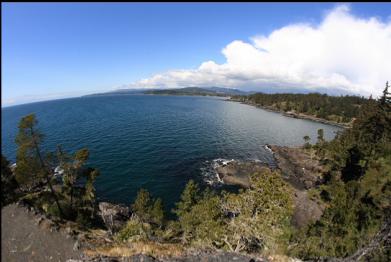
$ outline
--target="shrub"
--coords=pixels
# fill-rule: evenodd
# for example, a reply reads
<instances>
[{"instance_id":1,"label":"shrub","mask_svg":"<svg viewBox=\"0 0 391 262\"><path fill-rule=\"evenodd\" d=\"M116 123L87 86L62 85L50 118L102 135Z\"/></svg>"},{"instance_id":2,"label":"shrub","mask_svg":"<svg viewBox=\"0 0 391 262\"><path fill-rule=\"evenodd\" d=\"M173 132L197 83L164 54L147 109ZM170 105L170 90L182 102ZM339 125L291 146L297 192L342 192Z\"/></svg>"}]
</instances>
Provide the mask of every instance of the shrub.
<instances>
[{"instance_id":1,"label":"shrub","mask_svg":"<svg viewBox=\"0 0 391 262\"><path fill-rule=\"evenodd\" d=\"M138 217L132 216L132 217L127 223L124 227L124 228L119 231L117 235L117 239L121 241L137 241L148 240L152 234L152 229L151 225L147 223L143 223Z\"/></svg>"}]
</instances>

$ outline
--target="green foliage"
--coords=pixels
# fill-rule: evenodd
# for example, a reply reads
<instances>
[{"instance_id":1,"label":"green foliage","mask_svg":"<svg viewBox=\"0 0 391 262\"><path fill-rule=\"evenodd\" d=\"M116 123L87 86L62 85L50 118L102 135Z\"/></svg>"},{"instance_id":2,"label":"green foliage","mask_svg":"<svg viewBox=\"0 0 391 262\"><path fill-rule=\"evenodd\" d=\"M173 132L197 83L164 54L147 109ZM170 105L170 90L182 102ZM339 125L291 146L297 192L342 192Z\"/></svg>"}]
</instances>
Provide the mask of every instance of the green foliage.
<instances>
[{"instance_id":1,"label":"green foliage","mask_svg":"<svg viewBox=\"0 0 391 262\"><path fill-rule=\"evenodd\" d=\"M93 221L91 218L91 210L85 208L83 209L81 208L77 210L76 223L81 226L85 228L88 228L92 226L93 225Z\"/></svg>"},{"instance_id":2,"label":"green foliage","mask_svg":"<svg viewBox=\"0 0 391 262\"><path fill-rule=\"evenodd\" d=\"M278 249L284 246L290 231L290 219L292 212L292 203L288 187L278 174L272 172L267 168L261 173L251 175L251 189L242 190L238 193L225 193L221 195L217 195L210 191L199 192L198 187L192 180L187 184L175 211L178 216L179 229L174 227L179 233L182 243L188 245L199 247L220 248L238 252L242 251L249 252L254 252L266 249Z\"/></svg>"},{"instance_id":3,"label":"green foliage","mask_svg":"<svg viewBox=\"0 0 391 262\"><path fill-rule=\"evenodd\" d=\"M251 189L243 191L238 194L226 194L224 200L224 211L232 217L227 221L227 229L224 240L231 251L240 251L253 252L260 251L264 249L276 251L284 249L290 232L290 221L293 210L293 206L290 189L282 179L280 174L273 172L266 168L262 173L253 174L251 177Z\"/></svg>"},{"instance_id":4,"label":"green foliage","mask_svg":"<svg viewBox=\"0 0 391 262\"><path fill-rule=\"evenodd\" d=\"M176 209L172 210L177 216L181 216L186 213L190 211L193 206L197 203L200 198L200 191L198 185L193 181L195 180L190 180L187 184L184 190L181 195L180 200L176 205Z\"/></svg>"},{"instance_id":5,"label":"green foliage","mask_svg":"<svg viewBox=\"0 0 391 262\"><path fill-rule=\"evenodd\" d=\"M318 135L317 139L318 139L317 143L319 144L323 144L324 142L324 130L322 129L318 129L317 133Z\"/></svg>"},{"instance_id":6,"label":"green foliage","mask_svg":"<svg viewBox=\"0 0 391 262\"><path fill-rule=\"evenodd\" d=\"M93 219L95 212L95 193L94 182L99 173L96 169L84 167L89 157L89 153L87 149L82 149L70 155L62 151L59 145L57 149L57 154L41 152L40 146L42 142L43 136L35 126L39 123L33 113L22 118L19 124L19 132L15 141L18 145L16 163L15 175L20 188L26 195L31 196L30 200L31 204L47 212L52 215L67 219L73 220L77 219L85 225L89 223L86 218ZM54 167L58 165L63 169L62 181L60 183L54 179ZM76 184L81 178L87 182L82 186Z\"/></svg>"},{"instance_id":7,"label":"green foliage","mask_svg":"<svg viewBox=\"0 0 391 262\"><path fill-rule=\"evenodd\" d=\"M151 223L158 226L162 226L164 217L164 210L161 198L153 199L148 191L142 188L141 188L138 193L136 198L133 204L132 203L132 208L133 212L137 215L140 220L145 223Z\"/></svg>"},{"instance_id":8,"label":"green foliage","mask_svg":"<svg viewBox=\"0 0 391 262\"><path fill-rule=\"evenodd\" d=\"M191 244L198 247L209 247L222 246L222 235L224 232L224 225L223 216L224 216L221 205L221 200L219 196L208 193L204 193L202 197L196 202L181 211L178 217L178 222L180 226L182 243L187 244Z\"/></svg>"},{"instance_id":9,"label":"green foliage","mask_svg":"<svg viewBox=\"0 0 391 262\"><path fill-rule=\"evenodd\" d=\"M164 208L161 198L153 199L148 191L142 188L138 192L136 199L132 205L133 215L124 227L120 231L116 236L118 240L123 241L129 241L150 240L158 238L166 239L171 237L164 233L166 232L162 228L164 224Z\"/></svg>"},{"instance_id":10,"label":"green foliage","mask_svg":"<svg viewBox=\"0 0 391 262\"><path fill-rule=\"evenodd\" d=\"M152 202L150 195L150 193L146 190L142 188L138 191L137 197L132 205L132 208L134 212L141 220L148 221L150 220L150 213Z\"/></svg>"},{"instance_id":11,"label":"green foliage","mask_svg":"<svg viewBox=\"0 0 391 262\"><path fill-rule=\"evenodd\" d=\"M163 225L164 217L164 209L162 200L159 198L154 201L150 214L152 223L158 225L158 226L162 226Z\"/></svg>"},{"instance_id":12,"label":"green foliage","mask_svg":"<svg viewBox=\"0 0 391 262\"><path fill-rule=\"evenodd\" d=\"M1 156L1 205L2 207L16 200L17 196L16 189L17 191L18 185L14 176L9 166L9 162L2 154Z\"/></svg>"},{"instance_id":13,"label":"green foliage","mask_svg":"<svg viewBox=\"0 0 391 262\"><path fill-rule=\"evenodd\" d=\"M268 94L259 93L247 96L233 96L232 98L239 101L251 103L277 110L281 110L286 112L291 111L298 113L302 113L315 116L321 118L332 121L346 123L357 117L358 109L365 103L366 99L361 97L353 96L329 96L325 94L314 93L306 94Z\"/></svg>"},{"instance_id":14,"label":"green foliage","mask_svg":"<svg viewBox=\"0 0 391 262\"><path fill-rule=\"evenodd\" d=\"M95 203L96 197L95 192L94 183L100 172L96 169L84 167L88 159L89 155L88 149L84 148L71 155L64 153L59 145L58 147L57 152L57 158L60 166L64 171L62 178L63 182L62 187L62 191L63 197L67 200L67 204L73 212L66 218L78 221L82 225L86 226L90 225L95 213ZM85 182L83 186L77 184L77 182L83 179Z\"/></svg>"},{"instance_id":15,"label":"green foliage","mask_svg":"<svg viewBox=\"0 0 391 262\"><path fill-rule=\"evenodd\" d=\"M284 248L290 232L290 219L292 212L292 201L290 197L291 192L288 187L278 174L266 169L261 173L251 176L252 185L250 189L242 190L239 194L231 193L217 194L210 190L205 190L201 193L197 184L192 180L188 182L174 211L177 216L177 220L162 223L164 216L160 199L153 200L147 190L141 189L132 207L134 214L127 224L117 235L119 240L151 240L156 238L167 241L181 241L182 244L198 248L213 248L237 251L254 252L266 249L273 250Z\"/></svg>"},{"instance_id":16,"label":"green foliage","mask_svg":"<svg viewBox=\"0 0 391 262\"><path fill-rule=\"evenodd\" d=\"M310 149L311 148L311 144L309 143L310 139L311 138L307 135L306 134L303 138L304 142L305 140L304 147L306 149Z\"/></svg>"},{"instance_id":17,"label":"green foliage","mask_svg":"<svg viewBox=\"0 0 391 262\"><path fill-rule=\"evenodd\" d=\"M132 217L116 236L116 238L120 241L134 241L149 240L151 237L153 233L152 229L150 224L142 222L138 217Z\"/></svg>"},{"instance_id":18,"label":"green foliage","mask_svg":"<svg viewBox=\"0 0 391 262\"><path fill-rule=\"evenodd\" d=\"M38 122L33 113L22 118L19 124L19 132L15 140L15 141L18 146L16 158L17 164L15 171L17 181L21 187L30 190L45 178L46 172L39 146L41 144L43 136L36 128Z\"/></svg>"},{"instance_id":19,"label":"green foliage","mask_svg":"<svg viewBox=\"0 0 391 262\"><path fill-rule=\"evenodd\" d=\"M391 211L391 104L384 96L378 101L370 99L363 105L360 113L352 128L341 133L332 141L324 144L324 148L329 170L327 184L323 186L321 194L327 202L328 207L320 220L310 225L297 234L293 239L291 254L306 259L314 259L327 256L336 257L345 257L354 253L358 248L363 247L369 243L387 218L386 215Z\"/></svg>"}]
</instances>

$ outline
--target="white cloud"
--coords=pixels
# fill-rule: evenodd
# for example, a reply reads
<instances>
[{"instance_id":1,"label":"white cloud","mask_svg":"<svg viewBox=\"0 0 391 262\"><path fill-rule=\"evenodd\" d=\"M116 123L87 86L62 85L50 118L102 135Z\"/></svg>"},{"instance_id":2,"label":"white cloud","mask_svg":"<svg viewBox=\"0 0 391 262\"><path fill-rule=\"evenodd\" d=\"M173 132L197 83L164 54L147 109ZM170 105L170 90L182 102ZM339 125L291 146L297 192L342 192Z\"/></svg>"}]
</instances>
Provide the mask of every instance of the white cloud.
<instances>
[{"instance_id":1,"label":"white cloud","mask_svg":"<svg viewBox=\"0 0 391 262\"><path fill-rule=\"evenodd\" d=\"M161 88L168 88L192 86L214 86L244 88L290 88L315 90L319 88L331 91L336 90L357 93L361 95L379 95L384 87L386 81L391 79L391 21L383 22L374 17L366 19L359 18L350 13L349 5L339 5L328 13L319 25L303 24L291 24L276 30L267 36L261 35L252 37L250 42L235 40L223 48L222 52L226 59L226 63L218 64L213 61L204 62L197 69L185 70L173 70L132 83L128 87Z\"/></svg>"}]
</instances>

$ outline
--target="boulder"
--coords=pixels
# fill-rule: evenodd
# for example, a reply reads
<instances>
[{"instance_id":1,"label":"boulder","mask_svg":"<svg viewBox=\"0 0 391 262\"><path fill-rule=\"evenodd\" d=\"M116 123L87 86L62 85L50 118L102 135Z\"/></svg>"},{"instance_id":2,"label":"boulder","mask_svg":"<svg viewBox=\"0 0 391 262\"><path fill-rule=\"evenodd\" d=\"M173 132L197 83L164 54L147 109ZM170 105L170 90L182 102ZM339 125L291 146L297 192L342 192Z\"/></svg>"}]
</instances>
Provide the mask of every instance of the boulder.
<instances>
[{"instance_id":1,"label":"boulder","mask_svg":"<svg viewBox=\"0 0 391 262\"><path fill-rule=\"evenodd\" d=\"M99 205L99 214L108 230L112 233L117 231L121 229L126 223L130 217L131 215L130 208L123 205L114 204L106 202L100 202Z\"/></svg>"}]
</instances>

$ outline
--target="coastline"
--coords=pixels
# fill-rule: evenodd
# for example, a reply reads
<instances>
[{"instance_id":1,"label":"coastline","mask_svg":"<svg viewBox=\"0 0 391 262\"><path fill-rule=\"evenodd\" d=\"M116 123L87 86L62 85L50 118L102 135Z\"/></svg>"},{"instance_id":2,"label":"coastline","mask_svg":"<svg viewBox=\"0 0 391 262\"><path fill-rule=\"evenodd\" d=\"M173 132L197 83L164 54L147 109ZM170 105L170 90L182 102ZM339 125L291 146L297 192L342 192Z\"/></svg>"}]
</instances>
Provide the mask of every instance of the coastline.
<instances>
[{"instance_id":1,"label":"coastline","mask_svg":"<svg viewBox=\"0 0 391 262\"><path fill-rule=\"evenodd\" d=\"M238 102L242 104L253 106L257 108L258 108L271 112L279 113L285 116L293 118L302 119L308 120L316 122L335 126L347 129L347 128L351 128L351 124L347 123L340 123L320 118L314 116L308 115L301 113L288 113L284 111L265 106L262 106L258 104L250 102L246 102L230 98L229 98L224 101Z\"/></svg>"}]
</instances>

